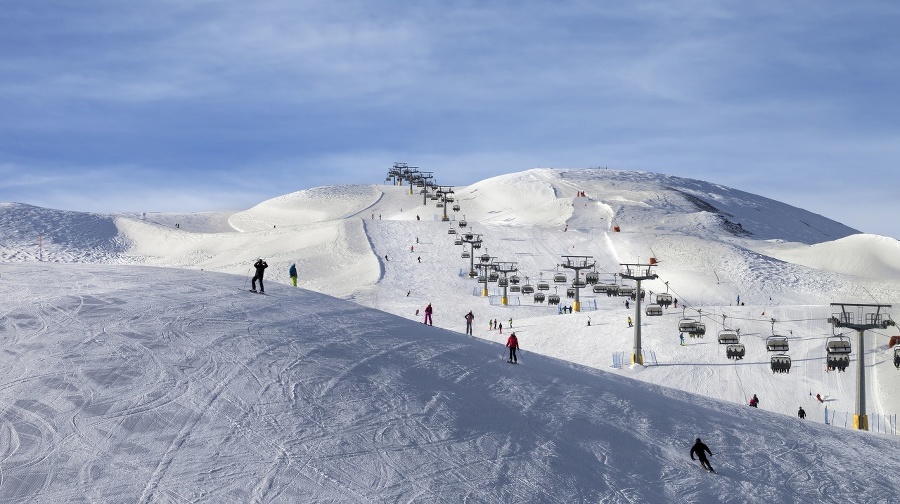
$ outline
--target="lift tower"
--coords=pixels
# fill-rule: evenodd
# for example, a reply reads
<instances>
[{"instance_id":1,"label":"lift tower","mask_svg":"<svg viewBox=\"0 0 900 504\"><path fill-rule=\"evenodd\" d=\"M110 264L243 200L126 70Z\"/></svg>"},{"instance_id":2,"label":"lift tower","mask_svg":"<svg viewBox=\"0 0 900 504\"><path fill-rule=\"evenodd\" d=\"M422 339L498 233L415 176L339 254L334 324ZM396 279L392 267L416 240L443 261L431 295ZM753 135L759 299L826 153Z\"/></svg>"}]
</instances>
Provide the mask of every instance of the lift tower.
<instances>
[{"instance_id":1,"label":"lift tower","mask_svg":"<svg viewBox=\"0 0 900 504\"><path fill-rule=\"evenodd\" d=\"M507 277L508 273L512 273L517 271L517 263L515 262L500 261L494 263L494 270L503 275L502 279L497 283L502 289L501 305L506 306L508 305L508 279Z\"/></svg>"},{"instance_id":2,"label":"lift tower","mask_svg":"<svg viewBox=\"0 0 900 504\"><path fill-rule=\"evenodd\" d=\"M868 430L868 421L866 411L865 376L865 357L864 336L865 330L876 329L884 329L895 324L888 313L883 313L882 309L888 309L892 305L843 303L830 303L833 310L839 308L840 312L834 312L829 321L835 328L847 328L856 330L858 334L857 351L857 390L856 411L854 415L853 428L859 430Z\"/></svg>"},{"instance_id":3,"label":"lift tower","mask_svg":"<svg viewBox=\"0 0 900 504\"><path fill-rule=\"evenodd\" d=\"M634 280L636 282L635 301L634 346L631 363L636 364L644 365L643 356L641 346L641 298L640 294L641 290L641 281L657 279L659 277L651 271L653 265L649 264L626 264L624 263L620 265L625 269L620 275L621 278Z\"/></svg>"},{"instance_id":4,"label":"lift tower","mask_svg":"<svg viewBox=\"0 0 900 504\"><path fill-rule=\"evenodd\" d=\"M477 276L474 264L475 250L480 249L482 245L482 235L474 233L471 230L461 234L460 238L463 243L470 245L470 269L468 274L471 279Z\"/></svg>"},{"instance_id":5,"label":"lift tower","mask_svg":"<svg viewBox=\"0 0 900 504\"><path fill-rule=\"evenodd\" d=\"M494 257L485 254L480 257L480 262L476 265L480 270L477 281L483 285L482 290L482 297L488 297L489 293L487 284L489 283L489 271L495 270L495 266L493 263Z\"/></svg>"},{"instance_id":6,"label":"lift tower","mask_svg":"<svg viewBox=\"0 0 900 504\"><path fill-rule=\"evenodd\" d=\"M580 270L585 269L593 269L596 264L592 256L577 256L563 255L563 261L559 266L567 269L571 269L575 271L575 278L572 285L575 291L575 296L572 308L574 312L580 312L580 290L586 286L586 282L580 278Z\"/></svg>"},{"instance_id":7,"label":"lift tower","mask_svg":"<svg viewBox=\"0 0 900 504\"><path fill-rule=\"evenodd\" d=\"M443 212L441 221L446 222L450 220L447 214L447 207L448 195L452 195L454 193L453 186L438 186L438 190L435 193L439 195Z\"/></svg>"}]
</instances>

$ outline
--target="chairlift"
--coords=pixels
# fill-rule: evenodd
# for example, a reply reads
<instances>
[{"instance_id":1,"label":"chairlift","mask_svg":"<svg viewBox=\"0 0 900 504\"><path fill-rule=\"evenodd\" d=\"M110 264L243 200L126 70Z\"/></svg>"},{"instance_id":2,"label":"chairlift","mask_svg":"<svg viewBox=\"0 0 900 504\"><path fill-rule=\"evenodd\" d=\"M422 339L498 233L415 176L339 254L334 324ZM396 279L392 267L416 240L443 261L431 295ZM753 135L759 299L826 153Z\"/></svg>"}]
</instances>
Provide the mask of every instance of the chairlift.
<instances>
[{"instance_id":1,"label":"chairlift","mask_svg":"<svg viewBox=\"0 0 900 504\"><path fill-rule=\"evenodd\" d=\"M444 203L439 201L439 202L436 203L436 207L438 208L442 208L444 207Z\"/></svg>"},{"instance_id":2,"label":"chairlift","mask_svg":"<svg viewBox=\"0 0 900 504\"><path fill-rule=\"evenodd\" d=\"M456 238L454 241L454 245L460 246L458 245L463 245L464 242L460 238Z\"/></svg>"},{"instance_id":3,"label":"chairlift","mask_svg":"<svg viewBox=\"0 0 900 504\"><path fill-rule=\"evenodd\" d=\"M475 249L480 249L482 246L482 241L479 240L477 241L472 242L472 248Z\"/></svg>"},{"instance_id":4,"label":"chairlift","mask_svg":"<svg viewBox=\"0 0 900 504\"><path fill-rule=\"evenodd\" d=\"M829 356L834 355L847 354L851 353L851 346L850 339L844 336L832 336L827 339L826 344L826 351Z\"/></svg>"},{"instance_id":5,"label":"chairlift","mask_svg":"<svg viewBox=\"0 0 900 504\"><path fill-rule=\"evenodd\" d=\"M679 323L678 328L679 332L683 332L690 333L695 329L697 323L698 322L690 318L683 318Z\"/></svg>"},{"instance_id":6,"label":"chairlift","mask_svg":"<svg viewBox=\"0 0 900 504\"><path fill-rule=\"evenodd\" d=\"M488 276L488 281L492 283L498 282L499 280L499 275L500 274L495 271L491 271Z\"/></svg>"},{"instance_id":7,"label":"chairlift","mask_svg":"<svg viewBox=\"0 0 900 504\"><path fill-rule=\"evenodd\" d=\"M471 258L471 255L469 251L467 250L466 250L462 252L461 257L467 259Z\"/></svg>"},{"instance_id":8,"label":"chairlift","mask_svg":"<svg viewBox=\"0 0 900 504\"><path fill-rule=\"evenodd\" d=\"M850 358L849 354L828 353L826 357L826 367L830 370L845 371L848 366L849 366Z\"/></svg>"},{"instance_id":9,"label":"chairlift","mask_svg":"<svg viewBox=\"0 0 900 504\"><path fill-rule=\"evenodd\" d=\"M509 279L505 277L503 277L498 279L498 287L508 287L509 285Z\"/></svg>"},{"instance_id":10,"label":"chairlift","mask_svg":"<svg viewBox=\"0 0 900 504\"><path fill-rule=\"evenodd\" d=\"M575 297L576 291L576 289L571 287L569 288L567 288L566 292L567 298L571 299Z\"/></svg>"},{"instance_id":11,"label":"chairlift","mask_svg":"<svg viewBox=\"0 0 900 504\"><path fill-rule=\"evenodd\" d=\"M515 285L519 284L520 282L520 277L517 275L513 275L509 277L509 280L510 284Z\"/></svg>"},{"instance_id":12,"label":"chairlift","mask_svg":"<svg viewBox=\"0 0 900 504\"><path fill-rule=\"evenodd\" d=\"M544 281L539 281L537 285L537 289L540 291L545 291L549 290L550 287L548 282Z\"/></svg>"},{"instance_id":13,"label":"chairlift","mask_svg":"<svg viewBox=\"0 0 900 504\"><path fill-rule=\"evenodd\" d=\"M463 235L464 239L468 241L472 241L474 238L474 237L473 233L468 232ZM462 221L458 224L460 224L460 227L465 227L463 224L464 221Z\"/></svg>"},{"instance_id":14,"label":"chairlift","mask_svg":"<svg viewBox=\"0 0 900 504\"><path fill-rule=\"evenodd\" d=\"M719 331L718 336L718 343L727 345L732 344L736 344L739 342L739 338L736 332L729 329Z\"/></svg>"},{"instance_id":15,"label":"chairlift","mask_svg":"<svg viewBox=\"0 0 900 504\"><path fill-rule=\"evenodd\" d=\"M480 256L480 261L483 263L489 263L491 259L491 256L488 254L486 253Z\"/></svg>"},{"instance_id":16,"label":"chairlift","mask_svg":"<svg viewBox=\"0 0 900 504\"><path fill-rule=\"evenodd\" d=\"M545 295L541 292L536 292L538 293L534 293L533 300L538 303L543 303L545 299Z\"/></svg>"},{"instance_id":17,"label":"chairlift","mask_svg":"<svg viewBox=\"0 0 900 504\"><path fill-rule=\"evenodd\" d=\"M526 284L521 287L521 291L522 293L527 295L535 293L534 292L534 286L530 285L532 284Z\"/></svg>"},{"instance_id":18,"label":"chairlift","mask_svg":"<svg viewBox=\"0 0 900 504\"><path fill-rule=\"evenodd\" d=\"M605 293L607 288L608 287L604 284L596 283L598 284L594 284L592 289L594 293Z\"/></svg>"},{"instance_id":19,"label":"chairlift","mask_svg":"<svg viewBox=\"0 0 900 504\"><path fill-rule=\"evenodd\" d=\"M577 289L584 288L585 288L587 284L586 283L583 279L577 279L573 281L572 286L573 287Z\"/></svg>"},{"instance_id":20,"label":"chairlift","mask_svg":"<svg viewBox=\"0 0 900 504\"><path fill-rule=\"evenodd\" d=\"M479 275L477 278L477 282L480 283L487 283L487 277L484 275Z\"/></svg>"},{"instance_id":21,"label":"chairlift","mask_svg":"<svg viewBox=\"0 0 900 504\"><path fill-rule=\"evenodd\" d=\"M791 358L787 355L783 353L773 355L770 359L770 366L773 373L789 373L791 366Z\"/></svg>"},{"instance_id":22,"label":"chairlift","mask_svg":"<svg viewBox=\"0 0 900 504\"><path fill-rule=\"evenodd\" d=\"M769 336L766 340L766 345L767 351L774 352L785 352L789 350L789 345L787 337L778 335Z\"/></svg>"},{"instance_id":23,"label":"chairlift","mask_svg":"<svg viewBox=\"0 0 900 504\"><path fill-rule=\"evenodd\" d=\"M671 294L665 293L659 293L656 297L656 301L657 305L661 306L666 307L670 306L672 304L673 298Z\"/></svg>"},{"instance_id":24,"label":"chairlift","mask_svg":"<svg viewBox=\"0 0 900 504\"><path fill-rule=\"evenodd\" d=\"M728 359L733 359L738 360L742 359L745 355L745 348L743 344L738 343L736 344L730 344L726 346L726 355Z\"/></svg>"},{"instance_id":25,"label":"chairlift","mask_svg":"<svg viewBox=\"0 0 900 504\"><path fill-rule=\"evenodd\" d=\"M554 293L555 294L550 294L547 298L548 305L549 304L554 305L558 305L560 302L560 297L559 295Z\"/></svg>"},{"instance_id":26,"label":"chairlift","mask_svg":"<svg viewBox=\"0 0 900 504\"><path fill-rule=\"evenodd\" d=\"M459 212L460 210L461 209L459 204L454 204L452 207L453 211L455 212Z\"/></svg>"},{"instance_id":27,"label":"chairlift","mask_svg":"<svg viewBox=\"0 0 900 504\"><path fill-rule=\"evenodd\" d=\"M565 283L568 281L567 276L563 273L555 273L553 279L555 283Z\"/></svg>"},{"instance_id":28,"label":"chairlift","mask_svg":"<svg viewBox=\"0 0 900 504\"><path fill-rule=\"evenodd\" d=\"M448 234L454 234L454 236L457 232L457 230L455 228L451 227L448 230Z\"/></svg>"},{"instance_id":29,"label":"chairlift","mask_svg":"<svg viewBox=\"0 0 900 504\"><path fill-rule=\"evenodd\" d=\"M596 271L586 272L585 280L587 283L592 285L596 284L599 280L599 275Z\"/></svg>"},{"instance_id":30,"label":"chairlift","mask_svg":"<svg viewBox=\"0 0 900 504\"><path fill-rule=\"evenodd\" d=\"M646 316L662 316L663 312L661 306L651 304L646 306L645 311Z\"/></svg>"},{"instance_id":31,"label":"chairlift","mask_svg":"<svg viewBox=\"0 0 900 504\"><path fill-rule=\"evenodd\" d=\"M605 292L610 295L616 296L618 295L620 286L616 284L607 284L606 287Z\"/></svg>"},{"instance_id":32,"label":"chairlift","mask_svg":"<svg viewBox=\"0 0 900 504\"><path fill-rule=\"evenodd\" d=\"M631 286L625 285L622 285L618 286L618 296L622 297L626 297L630 296L635 293L634 292L634 288Z\"/></svg>"},{"instance_id":33,"label":"chairlift","mask_svg":"<svg viewBox=\"0 0 900 504\"><path fill-rule=\"evenodd\" d=\"M695 322L693 331L689 334L693 337L698 337L702 338L705 334L706 330L705 324L700 322Z\"/></svg>"},{"instance_id":34,"label":"chairlift","mask_svg":"<svg viewBox=\"0 0 900 504\"><path fill-rule=\"evenodd\" d=\"M445 201L449 203L455 202L454 201L454 197L449 195L448 194L445 198Z\"/></svg>"}]
</instances>

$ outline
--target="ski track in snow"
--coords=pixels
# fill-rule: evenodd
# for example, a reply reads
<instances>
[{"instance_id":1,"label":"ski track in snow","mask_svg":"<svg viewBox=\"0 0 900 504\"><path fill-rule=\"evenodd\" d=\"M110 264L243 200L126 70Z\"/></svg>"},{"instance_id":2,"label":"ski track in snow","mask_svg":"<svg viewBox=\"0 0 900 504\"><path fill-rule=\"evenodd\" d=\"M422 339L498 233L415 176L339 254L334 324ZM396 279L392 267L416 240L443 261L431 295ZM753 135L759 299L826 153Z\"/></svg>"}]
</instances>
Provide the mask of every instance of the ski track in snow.
<instances>
[{"instance_id":1,"label":"ski track in snow","mask_svg":"<svg viewBox=\"0 0 900 504\"><path fill-rule=\"evenodd\" d=\"M870 474L893 474L900 468L896 438L823 425L824 411L854 411L857 340L847 373L824 372L824 342L831 334L829 301L897 299L896 242L852 236L853 230L787 205L712 184L652 174L588 170L529 170L456 189L470 230L484 235L483 253L518 263L521 277L551 281L563 254L593 255L603 281L612 281L620 263L659 259L657 280L641 284L652 295L668 289L681 303L658 317L643 316L643 350L655 353L658 366L610 369L613 352L631 353L632 337L621 298L582 292L585 312L567 315L517 294L500 307L495 284L486 300L462 272L469 270L438 212L430 213L406 187L347 186L299 191L232 215L97 216L0 203L0 290L8 300L0 310L3 365L0 373L0 502L36 501L243 502L349 501L354 502L703 502L892 501L900 498L900 483ZM870 414L900 410L897 380L885 341L893 331L871 331L866 344ZM772 374L764 340L773 333L788 335L793 366L789 374ZM711 446L717 475L688 469L690 443L699 435ZM246 293L247 265L260 255L269 259L266 297ZM739 328L748 354L740 361L727 360L715 334L724 327ZM677 344L678 320L702 316L708 334ZM511 317L523 348L519 366L506 365L503 352ZM286 266L296 261L303 285L346 300L287 286ZM861 279L856 250L863 250L882 278ZM475 311L475 337L462 336L463 313ZM436 327L421 325L421 311L431 301ZM483 327L493 317L504 323L504 334ZM763 402L751 410L745 401L756 392ZM807 409L807 421L795 419L798 405ZM737 294L748 304L734 307Z\"/></svg>"}]
</instances>

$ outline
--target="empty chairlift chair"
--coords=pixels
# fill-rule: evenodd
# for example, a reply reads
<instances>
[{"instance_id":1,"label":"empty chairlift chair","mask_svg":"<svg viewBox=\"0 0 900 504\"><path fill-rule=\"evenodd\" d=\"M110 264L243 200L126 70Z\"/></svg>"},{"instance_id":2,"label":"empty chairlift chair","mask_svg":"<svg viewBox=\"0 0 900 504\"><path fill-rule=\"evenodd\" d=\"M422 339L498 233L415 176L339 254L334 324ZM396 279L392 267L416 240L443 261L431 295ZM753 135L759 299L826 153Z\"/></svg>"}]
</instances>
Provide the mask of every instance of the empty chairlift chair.
<instances>
[{"instance_id":1,"label":"empty chairlift chair","mask_svg":"<svg viewBox=\"0 0 900 504\"><path fill-rule=\"evenodd\" d=\"M520 286L516 284L513 284L509 286L509 291L513 293L519 293L521 290L521 286Z\"/></svg>"},{"instance_id":2,"label":"empty chairlift chair","mask_svg":"<svg viewBox=\"0 0 900 504\"><path fill-rule=\"evenodd\" d=\"M767 337L766 344L767 351L774 352L785 352L789 350L789 346L787 337L776 335Z\"/></svg>"},{"instance_id":3,"label":"empty chairlift chair","mask_svg":"<svg viewBox=\"0 0 900 504\"><path fill-rule=\"evenodd\" d=\"M509 279L505 277L501 277L498 281L498 287L502 287L501 288L510 286L509 285Z\"/></svg>"},{"instance_id":4,"label":"empty chairlift chair","mask_svg":"<svg viewBox=\"0 0 900 504\"><path fill-rule=\"evenodd\" d=\"M651 305L646 305L645 314L648 316L662 316L663 312L662 313L662 308L658 305Z\"/></svg>"},{"instance_id":5,"label":"empty chairlift chair","mask_svg":"<svg viewBox=\"0 0 900 504\"><path fill-rule=\"evenodd\" d=\"M619 285L618 288L617 292L618 296L625 297L630 297L633 293L634 295L634 288L630 286L624 285Z\"/></svg>"},{"instance_id":6,"label":"empty chairlift chair","mask_svg":"<svg viewBox=\"0 0 900 504\"><path fill-rule=\"evenodd\" d=\"M686 333L692 333L694 330L697 323L694 319L686 318L680 321L678 327L679 332Z\"/></svg>"},{"instance_id":7,"label":"empty chairlift chair","mask_svg":"<svg viewBox=\"0 0 900 504\"><path fill-rule=\"evenodd\" d=\"M554 276L554 282L557 283L565 283L568 281L567 276L563 273L556 273Z\"/></svg>"},{"instance_id":8,"label":"empty chairlift chair","mask_svg":"<svg viewBox=\"0 0 900 504\"><path fill-rule=\"evenodd\" d=\"M783 353L773 355L770 359L770 366L773 373L789 373L791 366L791 358L787 355Z\"/></svg>"},{"instance_id":9,"label":"empty chairlift chair","mask_svg":"<svg viewBox=\"0 0 900 504\"><path fill-rule=\"evenodd\" d=\"M592 289L594 293L605 293L607 289L606 285L601 283L597 283L593 285Z\"/></svg>"},{"instance_id":10,"label":"empty chairlift chair","mask_svg":"<svg viewBox=\"0 0 900 504\"><path fill-rule=\"evenodd\" d=\"M457 232L455 228L451 226L448 230L448 234L453 234L454 236Z\"/></svg>"},{"instance_id":11,"label":"empty chairlift chair","mask_svg":"<svg viewBox=\"0 0 900 504\"><path fill-rule=\"evenodd\" d=\"M725 329L719 332L718 335L718 343L727 345L732 344L738 344L739 340L737 333L734 331Z\"/></svg>"},{"instance_id":12,"label":"empty chairlift chair","mask_svg":"<svg viewBox=\"0 0 900 504\"><path fill-rule=\"evenodd\" d=\"M535 292L534 286L528 283L527 283L523 285L521 289L522 293L527 295L532 294Z\"/></svg>"},{"instance_id":13,"label":"empty chairlift chair","mask_svg":"<svg viewBox=\"0 0 900 504\"><path fill-rule=\"evenodd\" d=\"M539 281L537 285L537 289L540 291L545 291L549 290L549 283L545 281L541 280L542 281Z\"/></svg>"}]
</instances>

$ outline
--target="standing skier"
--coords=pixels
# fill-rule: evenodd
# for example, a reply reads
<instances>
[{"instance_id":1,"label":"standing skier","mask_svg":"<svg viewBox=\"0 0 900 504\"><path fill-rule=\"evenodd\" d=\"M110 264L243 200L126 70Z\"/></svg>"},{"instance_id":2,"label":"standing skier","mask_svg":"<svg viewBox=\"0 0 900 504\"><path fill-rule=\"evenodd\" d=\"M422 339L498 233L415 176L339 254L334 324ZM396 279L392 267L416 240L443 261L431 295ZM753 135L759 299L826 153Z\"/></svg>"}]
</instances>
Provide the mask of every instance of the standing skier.
<instances>
[{"instance_id":1,"label":"standing skier","mask_svg":"<svg viewBox=\"0 0 900 504\"><path fill-rule=\"evenodd\" d=\"M700 438L697 438L695 443L691 449L690 454L692 460L699 460L704 469L711 472L715 472L710 463L706 457L706 453L712 454L708 447L703 443ZM693 456L697 454L697 459Z\"/></svg>"},{"instance_id":2,"label":"standing skier","mask_svg":"<svg viewBox=\"0 0 900 504\"><path fill-rule=\"evenodd\" d=\"M805 410L800 406L798 412L798 417L801 419L805 419L806 415L806 414Z\"/></svg>"},{"instance_id":3,"label":"standing skier","mask_svg":"<svg viewBox=\"0 0 900 504\"><path fill-rule=\"evenodd\" d=\"M519 347L517 338L514 332L509 336L506 346L509 348L509 356L508 363L517 363L516 351Z\"/></svg>"},{"instance_id":4,"label":"standing skier","mask_svg":"<svg viewBox=\"0 0 900 504\"><path fill-rule=\"evenodd\" d=\"M432 322L432 311L433 313L432 305L429 303L426 307L424 311L424 319L423 324L433 325Z\"/></svg>"},{"instance_id":5,"label":"standing skier","mask_svg":"<svg viewBox=\"0 0 900 504\"><path fill-rule=\"evenodd\" d=\"M474 316L471 310L463 317L466 321L466 334L468 335L472 335L472 331Z\"/></svg>"},{"instance_id":6,"label":"standing skier","mask_svg":"<svg viewBox=\"0 0 900 504\"><path fill-rule=\"evenodd\" d=\"M630 315L627 319L628 327L633 327L633 323L631 318Z\"/></svg>"},{"instance_id":7,"label":"standing skier","mask_svg":"<svg viewBox=\"0 0 900 504\"><path fill-rule=\"evenodd\" d=\"M292 263L289 269L289 275L291 279L292 283L292 284L296 288L297 284L298 275L295 263Z\"/></svg>"},{"instance_id":8,"label":"standing skier","mask_svg":"<svg viewBox=\"0 0 900 504\"><path fill-rule=\"evenodd\" d=\"M260 285L259 290L260 293L264 293L264 288L263 281L264 271L268 266L264 258L259 258L254 265L255 269L255 274L252 279L251 286L252 284L251 292L257 292L256 286L256 282L258 279Z\"/></svg>"}]
</instances>

